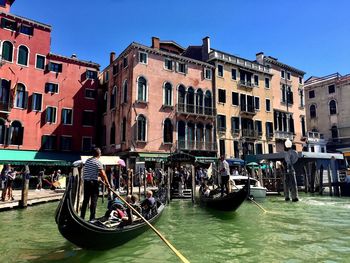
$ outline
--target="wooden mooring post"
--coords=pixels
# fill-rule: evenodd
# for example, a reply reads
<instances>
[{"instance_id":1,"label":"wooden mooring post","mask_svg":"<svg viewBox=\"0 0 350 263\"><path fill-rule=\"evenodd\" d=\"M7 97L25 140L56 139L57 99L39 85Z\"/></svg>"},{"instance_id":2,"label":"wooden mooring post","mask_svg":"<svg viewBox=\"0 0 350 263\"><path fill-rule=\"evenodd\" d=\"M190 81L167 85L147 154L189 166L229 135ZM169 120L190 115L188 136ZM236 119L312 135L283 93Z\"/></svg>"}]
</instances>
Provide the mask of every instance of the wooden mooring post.
<instances>
[{"instance_id":1,"label":"wooden mooring post","mask_svg":"<svg viewBox=\"0 0 350 263\"><path fill-rule=\"evenodd\" d=\"M23 173L22 184L22 190L21 194L20 207L25 208L23 207L27 207L28 198L29 182L29 178L24 174Z\"/></svg>"},{"instance_id":2,"label":"wooden mooring post","mask_svg":"<svg viewBox=\"0 0 350 263\"><path fill-rule=\"evenodd\" d=\"M166 178L167 184L167 202L169 205L171 198L171 182L172 174L172 170L169 166L168 168L167 179Z\"/></svg>"},{"instance_id":3,"label":"wooden mooring post","mask_svg":"<svg viewBox=\"0 0 350 263\"><path fill-rule=\"evenodd\" d=\"M193 204L195 201L195 194L196 190L195 179L195 169L194 165L191 165L191 170L192 175L191 177L192 181L192 185L191 198Z\"/></svg>"}]
</instances>

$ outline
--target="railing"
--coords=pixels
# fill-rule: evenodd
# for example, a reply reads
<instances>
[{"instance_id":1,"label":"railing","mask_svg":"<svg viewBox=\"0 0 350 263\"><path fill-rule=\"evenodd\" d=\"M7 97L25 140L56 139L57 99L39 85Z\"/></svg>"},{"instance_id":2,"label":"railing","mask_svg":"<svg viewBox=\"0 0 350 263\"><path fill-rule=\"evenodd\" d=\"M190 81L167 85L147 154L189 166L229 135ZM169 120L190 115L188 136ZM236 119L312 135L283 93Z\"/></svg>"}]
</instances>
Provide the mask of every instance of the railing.
<instances>
[{"instance_id":1,"label":"railing","mask_svg":"<svg viewBox=\"0 0 350 263\"><path fill-rule=\"evenodd\" d=\"M231 132L233 135L239 135L240 133L240 129L232 129Z\"/></svg>"},{"instance_id":2,"label":"railing","mask_svg":"<svg viewBox=\"0 0 350 263\"><path fill-rule=\"evenodd\" d=\"M193 141L185 140L179 140L176 142L176 146L178 150L188 150L207 151L215 151L217 150L216 143L214 142Z\"/></svg>"},{"instance_id":3,"label":"railing","mask_svg":"<svg viewBox=\"0 0 350 263\"><path fill-rule=\"evenodd\" d=\"M275 135L275 139L288 139L293 140L294 138L294 136L292 132L282 131L275 131L274 134Z\"/></svg>"},{"instance_id":4,"label":"railing","mask_svg":"<svg viewBox=\"0 0 350 263\"><path fill-rule=\"evenodd\" d=\"M0 102L0 111L5 112L10 112L11 110L10 103L6 102Z\"/></svg>"},{"instance_id":5,"label":"railing","mask_svg":"<svg viewBox=\"0 0 350 263\"><path fill-rule=\"evenodd\" d=\"M262 135L262 133L252 129L242 129L242 136L244 137L257 138ZM259 135L260 133L261 135Z\"/></svg>"},{"instance_id":6,"label":"railing","mask_svg":"<svg viewBox=\"0 0 350 263\"><path fill-rule=\"evenodd\" d=\"M239 85L240 83L240 86L251 88L253 88L253 83L250 81L248 81L240 80Z\"/></svg>"},{"instance_id":7,"label":"railing","mask_svg":"<svg viewBox=\"0 0 350 263\"><path fill-rule=\"evenodd\" d=\"M274 135L272 132L268 132L267 134L266 132L266 138L268 139L272 139Z\"/></svg>"},{"instance_id":8,"label":"railing","mask_svg":"<svg viewBox=\"0 0 350 263\"><path fill-rule=\"evenodd\" d=\"M207 116L215 116L216 114L216 109L212 107L206 107L199 105L183 104L181 103L176 105L176 110L178 113L189 114Z\"/></svg>"},{"instance_id":9,"label":"railing","mask_svg":"<svg viewBox=\"0 0 350 263\"><path fill-rule=\"evenodd\" d=\"M241 106L241 113L254 115L256 114L256 110L254 106L255 105L247 104L249 105L244 104L242 105Z\"/></svg>"}]
</instances>

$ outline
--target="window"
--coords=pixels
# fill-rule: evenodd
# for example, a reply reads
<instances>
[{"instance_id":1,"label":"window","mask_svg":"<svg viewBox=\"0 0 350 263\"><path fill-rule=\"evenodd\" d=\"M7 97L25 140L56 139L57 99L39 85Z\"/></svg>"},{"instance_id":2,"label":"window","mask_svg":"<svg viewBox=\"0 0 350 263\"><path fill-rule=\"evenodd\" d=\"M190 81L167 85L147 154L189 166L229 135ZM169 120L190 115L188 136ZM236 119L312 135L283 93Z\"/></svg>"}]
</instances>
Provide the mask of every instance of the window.
<instances>
[{"instance_id":1,"label":"window","mask_svg":"<svg viewBox=\"0 0 350 263\"><path fill-rule=\"evenodd\" d=\"M172 85L168 82L167 81L164 85L164 98L163 105L170 106L172 105Z\"/></svg>"},{"instance_id":2,"label":"window","mask_svg":"<svg viewBox=\"0 0 350 263\"><path fill-rule=\"evenodd\" d=\"M187 73L187 65L184 63L182 63L178 62L177 65L177 72L181 73L185 73L183 74Z\"/></svg>"},{"instance_id":3,"label":"window","mask_svg":"<svg viewBox=\"0 0 350 263\"><path fill-rule=\"evenodd\" d=\"M268 138L272 138L273 136L273 123L271 122L267 122L265 123L266 127L266 137Z\"/></svg>"},{"instance_id":4,"label":"window","mask_svg":"<svg viewBox=\"0 0 350 263\"><path fill-rule=\"evenodd\" d=\"M32 26L29 26L21 24L20 27L20 33L22 33L28 35L33 35L33 30L34 30Z\"/></svg>"},{"instance_id":5,"label":"window","mask_svg":"<svg viewBox=\"0 0 350 263\"><path fill-rule=\"evenodd\" d=\"M8 41L4 41L2 44L2 59L7 61L12 62L13 60L13 47L12 43Z\"/></svg>"},{"instance_id":6,"label":"window","mask_svg":"<svg viewBox=\"0 0 350 263\"><path fill-rule=\"evenodd\" d=\"M310 108L310 118L316 118L317 114L316 113L316 106L315 105L311 105Z\"/></svg>"},{"instance_id":7,"label":"window","mask_svg":"<svg viewBox=\"0 0 350 263\"><path fill-rule=\"evenodd\" d=\"M0 118L0 144L2 144L0 145L5 144L5 133L6 129L5 120L2 118Z\"/></svg>"},{"instance_id":8,"label":"window","mask_svg":"<svg viewBox=\"0 0 350 263\"><path fill-rule=\"evenodd\" d=\"M148 56L148 54L143 52L139 52L139 62L143 64L147 64Z\"/></svg>"},{"instance_id":9,"label":"window","mask_svg":"<svg viewBox=\"0 0 350 263\"><path fill-rule=\"evenodd\" d=\"M18 64L27 66L28 64L28 57L29 53L28 48L24 46L20 46L18 49L18 57L17 62Z\"/></svg>"},{"instance_id":10,"label":"window","mask_svg":"<svg viewBox=\"0 0 350 263\"><path fill-rule=\"evenodd\" d=\"M240 154L239 149L239 142L235 140L233 143L234 153L234 158L238 158L240 157L239 154Z\"/></svg>"},{"instance_id":11,"label":"window","mask_svg":"<svg viewBox=\"0 0 350 263\"><path fill-rule=\"evenodd\" d=\"M262 136L262 121L258 120L256 120L255 123L255 130L258 134L258 136Z\"/></svg>"},{"instance_id":12,"label":"window","mask_svg":"<svg viewBox=\"0 0 350 263\"><path fill-rule=\"evenodd\" d=\"M321 153L325 153L325 147L321 147Z\"/></svg>"},{"instance_id":13,"label":"window","mask_svg":"<svg viewBox=\"0 0 350 263\"><path fill-rule=\"evenodd\" d=\"M96 96L96 90L92 89L85 89L85 98L94 99Z\"/></svg>"},{"instance_id":14,"label":"window","mask_svg":"<svg viewBox=\"0 0 350 263\"><path fill-rule=\"evenodd\" d=\"M299 84L303 84L303 77L300 77L299 75Z\"/></svg>"},{"instance_id":15,"label":"window","mask_svg":"<svg viewBox=\"0 0 350 263\"><path fill-rule=\"evenodd\" d=\"M2 28L11 30L16 31L17 29L17 22L9 20L5 18L2 18L1 21L1 26Z\"/></svg>"},{"instance_id":16,"label":"window","mask_svg":"<svg viewBox=\"0 0 350 263\"><path fill-rule=\"evenodd\" d=\"M306 130L305 117L301 117L301 124L302 136L305 137L306 135Z\"/></svg>"},{"instance_id":17,"label":"window","mask_svg":"<svg viewBox=\"0 0 350 263\"><path fill-rule=\"evenodd\" d=\"M338 138L338 132L337 125L336 127L335 125L331 127L331 135L333 139L336 138Z\"/></svg>"},{"instance_id":18,"label":"window","mask_svg":"<svg viewBox=\"0 0 350 263\"><path fill-rule=\"evenodd\" d=\"M273 153L273 144L268 144L268 152L269 154Z\"/></svg>"},{"instance_id":19,"label":"window","mask_svg":"<svg viewBox=\"0 0 350 263\"><path fill-rule=\"evenodd\" d=\"M35 111L41 111L42 109L42 94L37 93L33 93L32 96L32 110Z\"/></svg>"},{"instance_id":20,"label":"window","mask_svg":"<svg viewBox=\"0 0 350 263\"><path fill-rule=\"evenodd\" d=\"M139 115L137 119L137 141L146 142L146 119L143 115Z\"/></svg>"},{"instance_id":21,"label":"window","mask_svg":"<svg viewBox=\"0 0 350 263\"><path fill-rule=\"evenodd\" d=\"M217 124L218 130L219 132L223 132L226 131L226 116L224 115L217 115Z\"/></svg>"},{"instance_id":22,"label":"window","mask_svg":"<svg viewBox=\"0 0 350 263\"><path fill-rule=\"evenodd\" d=\"M15 107L25 109L27 108L28 94L29 93L25 91L25 89L24 85L19 83L18 85L17 83L16 89L15 106Z\"/></svg>"},{"instance_id":23,"label":"window","mask_svg":"<svg viewBox=\"0 0 350 263\"><path fill-rule=\"evenodd\" d=\"M254 85L257 86L259 85L259 76L258 75L254 75Z\"/></svg>"},{"instance_id":24,"label":"window","mask_svg":"<svg viewBox=\"0 0 350 263\"><path fill-rule=\"evenodd\" d=\"M56 144L57 146L56 140L56 136L54 135L43 135L42 138L42 148L45 150L56 150Z\"/></svg>"},{"instance_id":25,"label":"window","mask_svg":"<svg viewBox=\"0 0 350 263\"><path fill-rule=\"evenodd\" d=\"M265 78L265 88L269 89L270 87L270 79L269 78Z\"/></svg>"},{"instance_id":26,"label":"window","mask_svg":"<svg viewBox=\"0 0 350 263\"><path fill-rule=\"evenodd\" d=\"M10 145L22 145L23 143L24 128L23 128L21 123L18 121L13 121L10 126L9 129L8 140L9 138Z\"/></svg>"},{"instance_id":27,"label":"window","mask_svg":"<svg viewBox=\"0 0 350 263\"><path fill-rule=\"evenodd\" d=\"M58 73L62 72L62 64L51 62L49 64L49 71Z\"/></svg>"},{"instance_id":28,"label":"window","mask_svg":"<svg viewBox=\"0 0 350 263\"><path fill-rule=\"evenodd\" d=\"M217 67L218 71L218 73L217 73L219 77L223 77L223 65L218 65L218 69Z\"/></svg>"},{"instance_id":29,"label":"window","mask_svg":"<svg viewBox=\"0 0 350 263\"><path fill-rule=\"evenodd\" d=\"M254 97L254 101L255 107L256 110L260 110L260 98L258 97Z\"/></svg>"},{"instance_id":30,"label":"window","mask_svg":"<svg viewBox=\"0 0 350 263\"><path fill-rule=\"evenodd\" d=\"M309 92L309 96L310 100L311 98L315 98L315 91L314 90L310 90Z\"/></svg>"},{"instance_id":31,"label":"window","mask_svg":"<svg viewBox=\"0 0 350 263\"><path fill-rule=\"evenodd\" d=\"M220 89L218 89L218 102L221 103L226 103L226 90Z\"/></svg>"},{"instance_id":32,"label":"window","mask_svg":"<svg viewBox=\"0 0 350 263\"><path fill-rule=\"evenodd\" d=\"M239 106L239 93L235 92L232 92L232 105Z\"/></svg>"},{"instance_id":33,"label":"window","mask_svg":"<svg viewBox=\"0 0 350 263\"><path fill-rule=\"evenodd\" d=\"M225 156L225 140L221 139L220 138L219 142L220 156Z\"/></svg>"},{"instance_id":34,"label":"window","mask_svg":"<svg viewBox=\"0 0 350 263\"><path fill-rule=\"evenodd\" d=\"M166 143L172 143L173 141L173 127L172 123L170 119L166 119L164 122L163 135L163 142Z\"/></svg>"},{"instance_id":35,"label":"window","mask_svg":"<svg viewBox=\"0 0 350 263\"><path fill-rule=\"evenodd\" d=\"M127 103L128 99L128 87L127 80L125 80L123 84L123 103Z\"/></svg>"},{"instance_id":36,"label":"window","mask_svg":"<svg viewBox=\"0 0 350 263\"><path fill-rule=\"evenodd\" d=\"M289 72L287 72L287 80L291 80L291 73Z\"/></svg>"},{"instance_id":37,"label":"window","mask_svg":"<svg viewBox=\"0 0 350 263\"><path fill-rule=\"evenodd\" d=\"M302 89L299 89L299 100L300 98L299 105L300 107L304 107L304 93Z\"/></svg>"},{"instance_id":38,"label":"window","mask_svg":"<svg viewBox=\"0 0 350 263\"><path fill-rule=\"evenodd\" d=\"M110 133L110 144L113 145L115 144L116 130L115 123L113 122L111 126Z\"/></svg>"},{"instance_id":39,"label":"window","mask_svg":"<svg viewBox=\"0 0 350 263\"><path fill-rule=\"evenodd\" d=\"M204 71L204 78L210 80L212 79L212 70L207 68L205 68Z\"/></svg>"},{"instance_id":40,"label":"window","mask_svg":"<svg viewBox=\"0 0 350 263\"><path fill-rule=\"evenodd\" d=\"M337 109L336 102L335 100L331 100L329 104L329 108L330 114L331 115L337 114Z\"/></svg>"},{"instance_id":41,"label":"window","mask_svg":"<svg viewBox=\"0 0 350 263\"><path fill-rule=\"evenodd\" d=\"M237 78L237 70L235 69L231 69L231 76L232 80L236 80Z\"/></svg>"},{"instance_id":42,"label":"window","mask_svg":"<svg viewBox=\"0 0 350 263\"><path fill-rule=\"evenodd\" d=\"M329 84L328 89L329 94L335 93L335 85L330 85Z\"/></svg>"},{"instance_id":43,"label":"window","mask_svg":"<svg viewBox=\"0 0 350 263\"><path fill-rule=\"evenodd\" d=\"M108 94L107 90L104 94L103 99L102 109L102 113L106 113L107 109Z\"/></svg>"},{"instance_id":44,"label":"window","mask_svg":"<svg viewBox=\"0 0 350 263\"><path fill-rule=\"evenodd\" d=\"M257 143L255 146L256 150L255 154L263 154L262 144L261 143Z\"/></svg>"},{"instance_id":45,"label":"window","mask_svg":"<svg viewBox=\"0 0 350 263\"><path fill-rule=\"evenodd\" d=\"M281 88L281 102L286 103L293 104L293 93L290 86L288 86L284 84L283 84Z\"/></svg>"},{"instance_id":46,"label":"window","mask_svg":"<svg viewBox=\"0 0 350 263\"><path fill-rule=\"evenodd\" d=\"M266 99L266 110L267 112L271 112L271 103L270 99Z\"/></svg>"},{"instance_id":47,"label":"window","mask_svg":"<svg viewBox=\"0 0 350 263\"><path fill-rule=\"evenodd\" d=\"M74 110L65 108L63 109L62 110L62 117L61 115L62 121L61 119L62 123L62 124L67 125L72 125L73 123L73 111Z\"/></svg>"},{"instance_id":48,"label":"window","mask_svg":"<svg viewBox=\"0 0 350 263\"><path fill-rule=\"evenodd\" d=\"M56 109L57 111L56 107L54 107L48 106L46 109L46 123L56 123Z\"/></svg>"},{"instance_id":49,"label":"window","mask_svg":"<svg viewBox=\"0 0 350 263\"><path fill-rule=\"evenodd\" d=\"M282 70L281 73L281 78L285 78L285 71Z\"/></svg>"},{"instance_id":50,"label":"window","mask_svg":"<svg viewBox=\"0 0 350 263\"><path fill-rule=\"evenodd\" d=\"M239 134L240 130L239 119L239 117L231 117L231 129L232 133Z\"/></svg>"},{"instance_id":51,"label":"window","mask_svg":"<svg viewBox=\"0 0 350 263\"><path fill-rule=\"evenodd\" d=\"M124 142L126 141L126 130L127 126L126 128L127 123L126 121L126 117L123 118L122 127L122 132L121 141Z\"/></svg>"},{"instance_id":52,"label":"window","mask_svg":"<svg viewBox=\"0 0 350 263\"><path fill-rule=\"evenodd\" d=\"M61 136L60 141L60 149L63 151L71 151L72 149L72 137L70 136Z\"/></svg>"},{"instance_id":53,"label":"window","mask_svg":"<svg viewBox=\"0 0 350 263\"><path fill-rule=\"evenodd\" d=\"M50 93L58 93L58 84L52 83L46 83L45 86L45 92Z\"/></svg>"},{"instance_id":54,"label":"window","mask_svg":"<svg viewBox=\"0 0 350 263\"><path fill-rule=\"evenodd\" d=\"M87 70L86 73L86 78L89 79L93 79L93 80L97 79L97 71L91 70Z\"/></svg>"},{"instance_id":55,"label":"window","mask_svg":"<svg viewBox=\"0 0 350 263\"><path fill-rule=\"evenodd\" d=\"M128 65L128 57L124 57L123 60L123 68L126 68Z\"/></svg>"},{"instance_id":56,"label":"window","mask_svg":"<svg viewBox=\"0 0 350 263\"><path fill-rule=\"evenodd\" d=\"M109 71L106 71L105 74L105 82L109 81Z\"/></svg>"},{"instance_id":57,"label":"window","mask_svg":"<svg viewBox=\"0 0 350 263\"><path fill-rule=\"evenodd\" d=\"M116 96L117 88L118 87L114 86L111 92L110 101L110 109L114 109L116 106Z\"/></svg>"},{"instance_id":58,"label":"window","mask_svg":"<svg viewBox=\"0 0 350 263\"><path fill-rule=\"evenodd\" d=\"M166 58L164 62L164 68L168 70L171 70L172 72L173 68L173 61L169 59Z\"/></svg>"},{"instance_id":59,"label":"window","mask_svg":"<svg viewBox=\"0 0 350 263\"><path fill-rule=\"evenodd\" d=\"M83 137L82 140L82 151L85 152L90 152L92 149L92 138L90 137Z\"/></svg>"},{"instance_id":60,"label":"window","mask_svg":"<svg viewBox=\"0 0 350 263\"><path fill-rule=\"evenodd\" d=\"M39 69L40 69L44 70L45 68L45 63L46 57L41 55L38 55L37 53L36 58L36 68Z\"/></svg>"},{"instance_id":61,"label":"window","mask_svg":"<svg viewBox=\"0 0 350 263\"><path fill-rule=\"evenodd\" d=\"M146 102L147 100L147 82L145 78L141 76L142 77L139 77L137 81L138 85L138 95L137 100L139 101Z\"/></svg>"},{"instance_id":62,"label":"window","mask_svg":"<svg viewBox=\"0 0 350 263\"><path fill-rule=\"evenodd\" d=\"M93 111L83 111L82 124L84 126L94 126L95 122L95 115Z\"/></svg>"}]
</instances>

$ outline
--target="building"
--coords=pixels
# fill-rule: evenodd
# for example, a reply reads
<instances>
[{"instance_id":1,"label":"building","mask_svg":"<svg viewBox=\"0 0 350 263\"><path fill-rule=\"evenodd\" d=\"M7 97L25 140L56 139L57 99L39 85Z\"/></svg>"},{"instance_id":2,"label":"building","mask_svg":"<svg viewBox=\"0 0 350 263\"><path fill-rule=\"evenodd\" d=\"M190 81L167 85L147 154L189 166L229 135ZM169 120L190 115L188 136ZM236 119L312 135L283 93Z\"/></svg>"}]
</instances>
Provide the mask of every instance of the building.
<instances>
[{"instance_id":1,"label":"building","mask_svg":"<svg viewBox=\"0 0 350 263\"><path fill-rule=\"evenodd\" d=\"M0 140L1 154L6 154L5 150L20 150L43 151L71 153L78 153L90 150L95 141L95 129L97 104L96 97L98 84L97 75L100 66L94 62L80 60L74 55L70 57L61 56L50 52L51 26L34 20L15 15L10 13L10 8L14 1L0 1L0 18L1 22L0 31Z\"/></svg>"},{"instance_id":2,"label":"building","mask_svg":"<svg viewBox=\"0 0 350 263\"><path fill-rule=\"evenodd\" d=\"M284 142L288 137L292 142L294 147L297 151L301 151L305 143L306 135L305 101L304 96L303 79L305 72L281 62L276 58L270 56L266 56L261 52L256 55L256 62L270 68L271 72L273 75L271 82L272 97L274 125L274 136L276 148L276 152L284 151Z\"/></svg>"},{"instance_id":3,"label":"building","mask_svg":"<svg viewBox=\"0 0 350 263\"><path fill-rule=\"evenodd\" d=\"M307 126L310 131L317 132L323 134L327 144L327 150L333 152L340 148L345 148L350 146L350 106L349 102L350 96L350 75L343 76L338 73L322 77L310 77L305 83L305 87L307 122Z\"/></svg>"},{"instance_id":4,"label":"building","mask_svg":"<svg viewBox=\"0 0 350 263\"><path fill-rule=\"evenodd\" d=\"M273 121L271 84L272 74L270 68L248 60L214 49L210 48L210 39L207 37L203 39L202 46L193 46L189 47L186 53L189 56L197 56L215 66L214 82L217 113L216 131L219 148L219 154L224 155L228 158L239 158L247 154L259 154L273 152L274 141L273 136Z\"/></svg>"},{"instance_id":5,"label":"building","mask_svg":"<svg viewBox=\"0 0 350 263\"><path fill-rule=\"evenodd\" d=\"M199 160L213 159L216 155L216 148L214 126L216 114L213 97L213 66L205 62L183 56L185 49L173 41L161 41L153 36L151 47L136 43L132 43L116 58L115 53L111 53L109 66L104 69L101 75L101 101L103 108L102 140L101 145L105 154L117 154L125 157L129 163L129 167L133 167L137 162L148 162L147 166L154 167L156 162L164 161L170 154L177 152L184 152L196 156Z\"/></svg>"}]
</instances>

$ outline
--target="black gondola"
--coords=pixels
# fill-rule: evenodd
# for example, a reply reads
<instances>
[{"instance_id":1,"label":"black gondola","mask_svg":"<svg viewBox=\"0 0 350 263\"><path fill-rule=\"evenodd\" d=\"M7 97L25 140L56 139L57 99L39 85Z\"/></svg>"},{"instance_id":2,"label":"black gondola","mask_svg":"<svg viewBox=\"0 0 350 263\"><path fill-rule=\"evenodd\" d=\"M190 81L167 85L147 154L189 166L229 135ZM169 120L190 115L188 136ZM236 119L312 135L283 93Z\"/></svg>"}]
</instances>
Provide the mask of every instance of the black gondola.
<instances>
[{"instance_id":1,"label":"black gondola","mask_svg":"<svg viewBox=\"0 0 350 263\"><path fill-rule=\"evenodd\" d=\"M82 219L74 210L75 194L78 188L77 177L71 176L65 193L56 211L55 219L59 230L63 237L64 237L69 241L82 248L96 250L103 250L112 248L123 244L141 234L150 228L144 221L140 220L136 221L129 225L119 226L121 225L115 226L105 225L98 220L94 223L91 223ZM157 200L157 210L149 220L150 223L154 223L161 215L165 207L163 203Z\"/></svg>"},{"instance_id":2,"label":"black gondola","mask_svg":"<svg viewBox=\"0 0 350 263\"><path fill-rule=\"evenodd\" d=\"M203 194L202 194L200 190L200 202L201 204L214 209L224 211L234 211L239 208L239 207L246 199L248 194L247 187L248 186L246 186L239 190L240 191L235 191L221 197L219 188L212 190L209 196L207 197Z\"/></svg>"}]
</instances>

